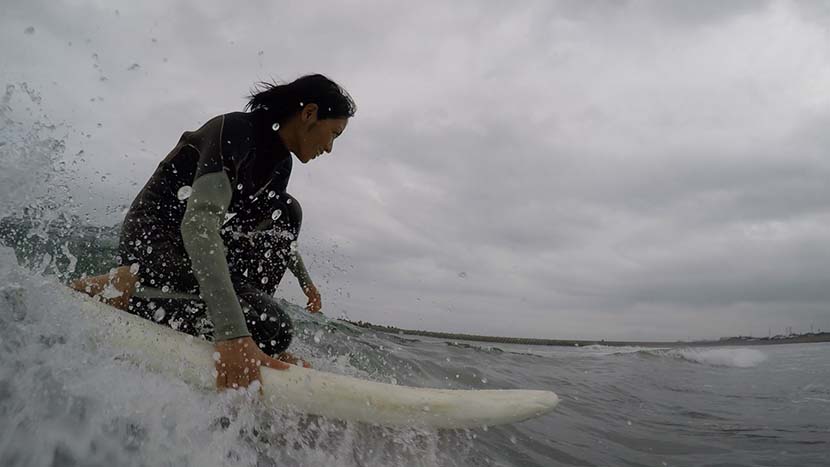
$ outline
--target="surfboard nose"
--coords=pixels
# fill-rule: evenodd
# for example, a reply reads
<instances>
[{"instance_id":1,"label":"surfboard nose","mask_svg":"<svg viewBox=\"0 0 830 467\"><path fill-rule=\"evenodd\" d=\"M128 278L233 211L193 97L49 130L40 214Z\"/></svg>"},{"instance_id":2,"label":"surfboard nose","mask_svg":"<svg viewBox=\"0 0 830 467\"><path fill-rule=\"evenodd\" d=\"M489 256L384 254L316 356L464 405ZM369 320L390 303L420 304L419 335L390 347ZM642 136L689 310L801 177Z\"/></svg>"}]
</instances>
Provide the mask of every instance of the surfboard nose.
<instances>
[{"instance_id":1,"label":"surfboard nose","mask_svg":"<svg viewBox=\"0 0 830 467\"><path fill-rule=\"evenodd\" d=\"M537 390L531 391L525 391L533 402L538 405L538 411L535 415L540 415L554 410L560 401L559 397L554 392L541 390Z\"/></svg>"}]
</instances>

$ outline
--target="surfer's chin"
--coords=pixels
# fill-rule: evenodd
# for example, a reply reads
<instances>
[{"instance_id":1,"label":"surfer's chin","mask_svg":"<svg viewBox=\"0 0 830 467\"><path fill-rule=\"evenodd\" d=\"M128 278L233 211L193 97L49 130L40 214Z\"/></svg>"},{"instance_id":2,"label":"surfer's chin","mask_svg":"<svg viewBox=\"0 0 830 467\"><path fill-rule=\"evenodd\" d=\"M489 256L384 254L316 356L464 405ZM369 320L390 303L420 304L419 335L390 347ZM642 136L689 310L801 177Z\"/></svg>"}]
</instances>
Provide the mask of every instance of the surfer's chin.
<instances>
[{"instance_id":1,"label":"surfer's chin","mask_svg":"<svg viewBox=\"0 0 830 467\"><path fill-rule=\"evenodd\" d=\"M307 163L314 158L310 157L306 157L298 153L293 153L294 155L297 159L299 161L303 164L307 164Z\"/></svg>"}]
</instances>

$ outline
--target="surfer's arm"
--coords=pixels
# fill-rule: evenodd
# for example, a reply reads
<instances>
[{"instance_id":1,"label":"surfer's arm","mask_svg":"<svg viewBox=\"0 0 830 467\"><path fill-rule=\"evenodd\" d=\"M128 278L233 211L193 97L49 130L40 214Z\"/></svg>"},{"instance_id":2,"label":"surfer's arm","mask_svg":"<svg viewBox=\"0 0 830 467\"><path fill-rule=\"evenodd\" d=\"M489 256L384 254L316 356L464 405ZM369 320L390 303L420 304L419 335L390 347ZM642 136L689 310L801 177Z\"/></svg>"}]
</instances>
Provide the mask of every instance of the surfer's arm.
<instances>
[{"instance_id":1,"label":"surfer's arm","mask_svg":"<svg viewBox=\"0 0 830 467\"><path fill-rule=\"evenodd\" d=\"M185 248L191 260L194 274L198 281L202 298L207 305L207 312L214 326L214 336L217 341L229 340L250 335L230 277L225 248L220 232L227 209L231 202L232 194L231 182L224 171L217 171L198 176L192 186L192 191L181 226L181 232Z\"/></svg>"},{"instance_id":2,"label":"surfer's arm","mask_svg":"<svg viewBox=\"0 0 830 467\"><path fill-rule=\"evenodd\" d=\"M288 268L297 279L300 286L304 289L309 285L313 286L314 285L306 268L299 252L295 249L289 254L288 265L287 263Z\"/></svg>"},{"instance_id":3,"label":"surfer's arm","mask_svg":"<svg viewBox=\"0 0 830 467\"><path fill-rule=\"evenodd\" d=\"M297 279L301 288L308 298L308 303L306 308L313 313L320 311L321 307L321 297L308 272L305 266L302 258L298 250L292 248L287 265L288 268Z\"/></svg>"}]
</instances>

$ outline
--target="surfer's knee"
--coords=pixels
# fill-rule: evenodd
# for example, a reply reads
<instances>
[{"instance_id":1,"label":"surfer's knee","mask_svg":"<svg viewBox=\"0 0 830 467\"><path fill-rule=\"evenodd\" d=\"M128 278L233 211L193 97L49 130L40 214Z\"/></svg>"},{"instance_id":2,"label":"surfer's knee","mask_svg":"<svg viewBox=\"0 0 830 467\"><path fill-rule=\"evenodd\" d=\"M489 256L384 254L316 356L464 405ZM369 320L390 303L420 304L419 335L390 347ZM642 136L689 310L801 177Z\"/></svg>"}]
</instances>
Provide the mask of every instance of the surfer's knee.
<instances>
[{"instance_id":1,"label":"surfer's knee","mask_svg":"<svg viewBox=\"0 0 830 467\"><path fill-rule=\"evenodd\" d=\"M276 356L284 352L289 348L293 338L293 324L290 319L283 319L272 324L265 329L263 329L264 333L258 333L263 339L258 343L265 353L272 356Z\"/></svg>"},{"instance_id":2,"label":"surfer's knee","mask_svg":"<svg viewBox=\"0 0 830 467\"><path fill-rule=\"evenodd\" d=\"M292 321L283 313L274 315L264 312L259 316L249 323L248 328L251 333L252 337L262 351L268 355L275 357L288 349L293 339L294 330Z\"/></svg>"},{"instance_id":3,"label":"surfer's knee","mask_svg":"<svg viewBox=\"0 0 830 467\"><path fill-rule=\"evenodd\" d=\"M302 222L302 209L300 204L298 200L288 193L284 193L286 206L286 214L288 214L288 219L290 223L295 230L298 235Z\"/></svg>"},{"instance_id":4,"label":"surfer's knee","mask_svg":"<svg viewBox=\"0 0 830 467\"><path fill-rule=\"evenodd\" d=\"M250 287L241 287L238 292L241 300L245 302L245 310L248 328L253 339L264 352L271 356L276 356L288 349L293 339L294 331L293 324L290 318L271 296Z\"/></svg>"},{"instance_id":5,"label":"surfer's knee","mask_svg":"<svg viewBox=\"0 0 830 467\"><path fill-rule=\"evenodd\" d=\"M295 240L299 233L302 222L302 209L298 200L286 192L282 192L272 206L276 211L279 211L279 216L275 218L272 227L282 232L289 232Z\"/></svg>"}]
</instances>

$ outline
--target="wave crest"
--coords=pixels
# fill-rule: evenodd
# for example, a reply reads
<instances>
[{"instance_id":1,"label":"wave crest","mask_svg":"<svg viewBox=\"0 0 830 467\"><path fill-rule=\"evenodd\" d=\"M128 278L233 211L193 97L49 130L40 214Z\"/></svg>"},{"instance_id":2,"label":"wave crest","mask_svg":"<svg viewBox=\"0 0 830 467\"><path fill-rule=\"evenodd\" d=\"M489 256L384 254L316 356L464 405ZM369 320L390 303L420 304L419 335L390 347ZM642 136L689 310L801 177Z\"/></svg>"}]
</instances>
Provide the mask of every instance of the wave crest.
<instances>
[{"instance_id":1,"label":"wave crest","mask_svg":"<svg viewBox=\"0 0 830 467\"><path fill-rule=\"evenodd\" d=\"M662 354L674 358L696 363L721 367L748 368L755 367L767 359L767 355L757 349L737 348L695 349L691 348L686 348L684 349L675 349L659 352Z\"/></svg>"}]
</instances>

